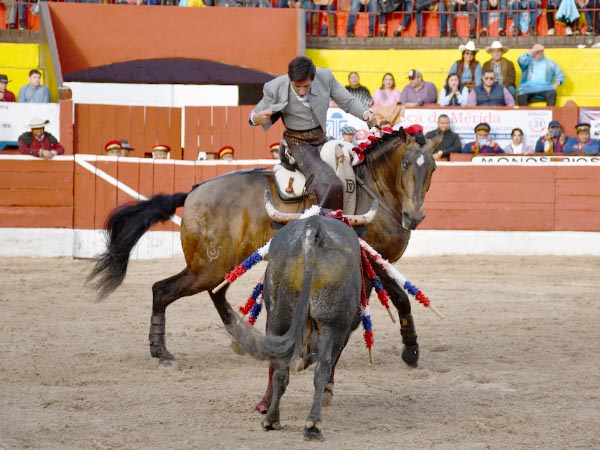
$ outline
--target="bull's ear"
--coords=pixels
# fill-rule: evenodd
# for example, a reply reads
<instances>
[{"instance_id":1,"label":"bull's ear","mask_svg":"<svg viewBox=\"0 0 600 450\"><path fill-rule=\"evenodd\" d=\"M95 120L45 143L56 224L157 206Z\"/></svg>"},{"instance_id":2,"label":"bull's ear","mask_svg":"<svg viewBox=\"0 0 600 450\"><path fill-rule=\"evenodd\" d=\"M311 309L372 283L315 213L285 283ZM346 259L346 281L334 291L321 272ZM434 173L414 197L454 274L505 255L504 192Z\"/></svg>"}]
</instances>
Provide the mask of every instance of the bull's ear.
<instances>
[{"instance_id":1,"label":"bull's ear","mask_svg":"<svg viewBox=\"0 0 600 450\"><path fill-rule=\"evenodd\" d=\"M278 230L284 226L286 225L283 223L276 222L272 221L270 224L271 228Z\"/></svg>"}]
</instances>

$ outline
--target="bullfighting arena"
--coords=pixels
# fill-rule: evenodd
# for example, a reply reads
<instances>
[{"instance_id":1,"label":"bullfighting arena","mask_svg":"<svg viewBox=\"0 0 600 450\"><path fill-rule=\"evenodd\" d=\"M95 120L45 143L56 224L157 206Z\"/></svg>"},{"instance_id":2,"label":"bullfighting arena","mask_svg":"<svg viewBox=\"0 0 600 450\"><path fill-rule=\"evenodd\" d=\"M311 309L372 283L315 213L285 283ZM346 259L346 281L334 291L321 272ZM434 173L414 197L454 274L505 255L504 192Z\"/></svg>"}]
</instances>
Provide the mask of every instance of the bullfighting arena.
<instances>
[{"instance_id":1,"label":"bullfighting arena","mask_svg":"<svg viewBox=\"0 0 600 450\"><path fill-rule=\"evenodd\" d=\"M302 429L312 401L312 368L293 375L282 403L282 431L262 432L260 415L252 410L266 387L267 363L235 354L207 293L179 300L167 309L167 345L178 361L167 367L150 357L147 340L151 305L151 283L181 271L183 259L132 261L124 285L106 300L97 304L94 291L82 284L91 264L89 260L16 258L1 259L1 338L0 449L79 449L178 449L276 450L315 449L600 449L600 257L563 257L445 256L402 259L397 268L428 295L445 320L415 302L412 307L422 352L418 368L410 368L402 362L399 324L393 324L373 294L370 299L375 333L374 365L370 366L360 330L352 335L337 367L333 403L323 411L324 442L303 442ZM235 308L244 303L260 274L255 269L233 285L228 295ZM264 312L256 324L264 329Z\"/></svg>"}]
</instances>

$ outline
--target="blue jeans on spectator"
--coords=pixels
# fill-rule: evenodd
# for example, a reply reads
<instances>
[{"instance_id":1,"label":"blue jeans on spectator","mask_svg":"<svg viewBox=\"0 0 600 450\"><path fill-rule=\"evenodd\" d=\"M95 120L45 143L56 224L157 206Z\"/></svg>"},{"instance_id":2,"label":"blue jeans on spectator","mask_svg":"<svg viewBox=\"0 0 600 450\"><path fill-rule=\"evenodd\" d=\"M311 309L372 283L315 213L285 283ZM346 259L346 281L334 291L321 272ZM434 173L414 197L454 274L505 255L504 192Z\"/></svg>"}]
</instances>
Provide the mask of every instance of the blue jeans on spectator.
<instances>
[{"instance_id":1,"label":"blue jeans on spectator","mask_svg":"<svg viewBox=\"0 0 600 450\"><path fill-rule=\"evenodd\" d=\"M310 19L312 19L314 23L318 22L319 14L321 10L327 13L327 22L330 28L330 35L334 36L335 34L333 29L334 25L335 17L334 18L335 10L335 6L333 3L327 6L323 6L315 5L314 3L307 1L308 6L306 7L307 13L306 12L307 20L307 29ZM321 28L320 33L321 36L327 36L327 26L323 25ZM303 0L302 7L305 8L305 3Z\"/></svg>"},{"instance_id":2,"label":"blue jeans on spectator","mask_svg":"<svg viewBox=\"0 0 600 450\"><path fill-rule=\"evenodd\" d=\"M529 10L529 26L530 34L534 35L536 31L536 24L537 4L537 0L514 0L510 7L511 11L511 15L513 22L514 31L513 35L516 36L519 34L519 14L521 11L525 11Z\"/></svg>"},{"instance_id":3,"label":"blue jeans on spectator","mask_svg":"<svg viewBox=\"0 0 600 450\"><path fill-rule=\"evenodd\" d=\"M587 32L593 32L596 34L600 34L600 29L598 9L600 8L600 0L589 0L586 4L584 9L579 10L584 12L585 17L588 28L587 27Z\"/></svg>"},{"instance_id":4,"label":"blue jeans on spectator","mask_svg":"<svg viewBox=\"0 0 600 450\"><path fill-rule=\"evenodd\" d=\"M353 33L358 14L364 5L361 4L360 0L352 0L348 18L347 27L347 33ZM375 25L377 9L377 5L376 0L370 0L368 5L364 6L369 14L369 34L373 35L375 31ZM383 15L380 15L380 23L383 23Z\"/></svg>"},{"instance_id":5,"label":"blue jeans on spectator","mask_svg":"<svg viewBox=\"0 0 600 450\"><path fill-rule=\"evenodd\" d=\"M477 16L478 11L477 4L469 1L466 5L461 5L457 4L453 6L453 12L468 12L469 23L470 33L470 37L475 38L475 23ZM449 28L452 34L455 32L454 25L454 19L455 18L451 17L449 23Z\"/></svg>"},{"instance_id":6,"label":"blue jeans on spectator","mask_svg":"<svg viewBox=\"0 0 600 450\"><path fill-rule=\"evenodd\" d=\"M500 30L505 30L506 26L507 16L507 0L499 0L496 9L500 12L499 22L500 20L499 27ZM488 18L490 9L489 4L489 0L481 0L481 29L488 29Z\"/></svg>"}]
</instances>

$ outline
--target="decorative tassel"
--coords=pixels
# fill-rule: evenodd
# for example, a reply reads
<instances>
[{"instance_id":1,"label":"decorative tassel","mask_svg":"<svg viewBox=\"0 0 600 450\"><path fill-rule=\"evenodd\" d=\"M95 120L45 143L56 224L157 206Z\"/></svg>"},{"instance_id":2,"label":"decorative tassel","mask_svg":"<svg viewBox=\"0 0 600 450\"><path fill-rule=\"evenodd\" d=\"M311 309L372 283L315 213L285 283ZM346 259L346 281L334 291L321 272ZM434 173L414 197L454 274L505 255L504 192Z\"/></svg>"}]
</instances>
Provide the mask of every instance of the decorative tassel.
<instances>
[{"instance_id":1,"label":"decorative tassel","mask_svg":"<svg viewBox=\"0 0 600 450\"><path fill-rule=\"evenodd\" d=\"M390 262L385 259L365 241L359 237L360 246L373 258L373 260L382 267L383 267L387 274L414 297L422 304L430 309L441 318L445 317L431 305L428 297L423 294L420 290L406 279Z\"/></svg>"},{"instance_id":2,"label":"decorative tassel","mask_svg":"<svg viewBox=\"0 0 600 450\"><path fill-rule=\"evenodd\" d=\"M386 309L393 323L397 323L391 311L389 306L389 302L390 298L388 293L383 286L380 279L376 274L366 254L366 251L361 247L361 261L363 266L370 281L374 288L381 303Z\"/></svg>"}]
</instances>

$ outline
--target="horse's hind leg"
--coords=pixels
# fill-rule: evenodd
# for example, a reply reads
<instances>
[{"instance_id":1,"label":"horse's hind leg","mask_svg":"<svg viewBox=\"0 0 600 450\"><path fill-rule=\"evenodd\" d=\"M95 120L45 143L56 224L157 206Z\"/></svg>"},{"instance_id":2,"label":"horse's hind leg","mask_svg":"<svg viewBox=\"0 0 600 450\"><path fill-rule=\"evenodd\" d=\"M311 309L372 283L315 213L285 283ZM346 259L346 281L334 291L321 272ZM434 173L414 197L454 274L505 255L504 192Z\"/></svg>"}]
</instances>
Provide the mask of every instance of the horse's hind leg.
<instances>
[{"instance_id":1,"label":"horse's hind leg","mask_svg":"<svg viewBox=\"0 0 600 450\"><path fill-rule=\"evenodd\" d=\"M281 428L280 421L280 404L281 398L285 392L289 382L289 365L282 363L276 363L274 367L273 376L273 385L272 400L269 408L262 422L263 429L267 431L272 430L278 430Z\"/></svg>"},{"instance_id":2,"label":"horse's hind leg","mask_svg":"<svg viewBox=\"0 0 600 450\"><path fill-rule=\"evenodd\" d=\"M187 268L178 274L166 279L156 282L153 286L153 304L149 338L151 355L162 360L174 359L173 355L167 350L165 338L166 328L166 319L165 315L167 306L179 298L192 295L199 292L204 289L198 285L198 277Z\"/></svg>"},{"instance_id":3,"label":"horse's hind leg","mask_svg":"<svg viewBox=\"0 0 600 450\"><path fill-rule=\"evenodd\" d=\"M407 295L402 288L383 271L374 265L374 268L381 280L384 287L388 293L392 302L398 311L400 323L402 340L404 345L402 356L403 361L410 366L414 367L417 365L419 357L419 348L416 331L411 311L411 304Z\"/></svg>"}]
</instances>

